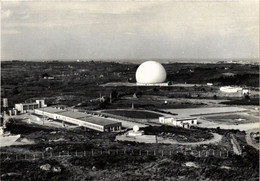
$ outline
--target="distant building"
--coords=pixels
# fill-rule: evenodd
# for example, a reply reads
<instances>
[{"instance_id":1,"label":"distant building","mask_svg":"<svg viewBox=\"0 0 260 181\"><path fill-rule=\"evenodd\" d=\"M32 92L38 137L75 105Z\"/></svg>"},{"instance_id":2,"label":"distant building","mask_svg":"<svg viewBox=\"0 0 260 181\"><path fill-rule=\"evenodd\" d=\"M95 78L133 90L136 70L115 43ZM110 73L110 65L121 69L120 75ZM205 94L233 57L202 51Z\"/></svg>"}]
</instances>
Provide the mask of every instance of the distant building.
<instances>
[{"instance_id":1,"label":"distant building","mask_svg":"<svg viewBox=\"0 0 260 181\"><path fill-rule=\"evenodd\" d=\"M30 103L21 103L15 104L15 109L21 113L25 113L29 111L29 110L33 110L38 108L47 107L47 105L46 105L44 100L36 100L36 102Z\"/></svg>"},{"instance_id":2,"label":"distant building","mask_svg":"<svg viewBox=\"0 0 260 181\"><path fill-rule=\"evenodd\" d=\"M226 86L222 86L224 87L220 87L220 91L228 93L236 93L243 90L242 89L241 87Z\"/></svg>"},{"instance_id":3,"label":"distant building","mask_svg":"<svg viewBox=\"0 0 260 181\"><path fill-rule=\"evenodd\" d=\"M250 89L248 88L243 88L242 90L242 94L245 95L245 94L249 95L250 93Z\"/></svg>"},{"instance_id":4,"label":"distant building","mask_svg":"<svg viewBox=\"0 0 260 181\"><path fill-rule=\"evenodd\" d=\"M112 131L121 130L122 124L121 122L112 121L112 120L98 116L95 116L80 112L76 112L68 110L54 108L52 107L45 107L47 108L43 108L35 109L35 114L37 114L45 117L45 116L55 120L59 120L64 122L65 123L75 124L76 125L81 126L98 131L104 132L108 132Z\"/></svg>"},{"instance_id":5,"label":"distant building","mask_svg":"<svg viewBox=\"0 0 260 181\"><path fill-rule=\"evenodd\" d=\"M182 118L166 117L159 117L159 123L164 124L171 125L179 127L188 128L190 128L191 125L197 125L197 118L191 118L193 117L186 118Z\"/></svg>"}]
</instances>

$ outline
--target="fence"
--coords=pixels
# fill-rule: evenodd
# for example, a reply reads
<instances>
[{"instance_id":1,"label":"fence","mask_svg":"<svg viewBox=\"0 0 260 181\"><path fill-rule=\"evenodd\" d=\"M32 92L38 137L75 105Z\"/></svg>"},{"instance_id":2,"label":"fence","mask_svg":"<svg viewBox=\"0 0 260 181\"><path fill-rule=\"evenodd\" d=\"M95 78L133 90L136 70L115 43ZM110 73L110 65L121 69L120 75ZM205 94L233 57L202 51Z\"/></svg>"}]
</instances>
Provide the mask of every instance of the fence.
<instances>
[{"instance_id":1,"label":"fence","mask_svg":"<svg viewBox=\"0 0 260 181\"><path fill-rule=\"evenodd\" d=\"M125 150L114 149L102 150L97 150L91 149L93 150L79 151L64 151L60 152L48 151L40 153L30 154L19 154L3 152L1 154L1 160L35 160L49 158L75 157L95 157L100 156L101 159L104 155L113 157L116 156L149 156L164 157L168 157L177 156L178 154L182 154L186 156L205 157L214 156L212 157L226 158L230 155L228 151L218 150L214 150L212 149L200 151L194 150L177 151L161 150L135 150L131 149Z\"/></svg>"}]
</instances>

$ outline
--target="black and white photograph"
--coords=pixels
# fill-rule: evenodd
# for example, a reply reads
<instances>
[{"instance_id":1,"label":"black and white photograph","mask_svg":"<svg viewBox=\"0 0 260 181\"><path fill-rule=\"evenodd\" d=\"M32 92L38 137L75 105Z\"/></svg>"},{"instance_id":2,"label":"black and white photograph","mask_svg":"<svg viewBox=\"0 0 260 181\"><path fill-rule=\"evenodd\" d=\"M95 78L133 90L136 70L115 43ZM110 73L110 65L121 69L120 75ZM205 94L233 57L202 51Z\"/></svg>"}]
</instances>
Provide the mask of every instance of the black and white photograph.
<instances>
[{"instance_id":1,"label":"black and white photograph","mask_svg":"<svg viewBox=\"0 0 260 181\"><path fill-rule=\"evenodd\" d=\"M1 61L0 168L0 180L5 181L230 181L259 181L259 141L260 121L259 109L260 13L260 2L256 0L182 0L158 0L139 0L99 1L89 0L76 1L40 0L27 0L19 1L7 0L1 2Z\"/></svg>"}]
</instances>

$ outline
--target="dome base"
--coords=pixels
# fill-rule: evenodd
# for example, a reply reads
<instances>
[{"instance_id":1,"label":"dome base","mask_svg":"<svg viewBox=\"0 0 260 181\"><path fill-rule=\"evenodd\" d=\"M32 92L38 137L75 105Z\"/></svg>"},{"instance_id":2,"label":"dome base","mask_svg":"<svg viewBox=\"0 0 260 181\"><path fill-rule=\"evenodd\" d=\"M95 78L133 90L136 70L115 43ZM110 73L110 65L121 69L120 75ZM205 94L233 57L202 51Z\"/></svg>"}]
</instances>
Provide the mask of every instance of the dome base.
<instances>
[{"instance_id":1,"label":"dome base","mask_svg":"<svg viewBox=\"0 0 260 181\"><path fill-rule=\"evenodd\" d=\"M141 86L169 86L169 82L159 83L141 83L137 82L136 85Z\"/></svg>"}]
</instances>

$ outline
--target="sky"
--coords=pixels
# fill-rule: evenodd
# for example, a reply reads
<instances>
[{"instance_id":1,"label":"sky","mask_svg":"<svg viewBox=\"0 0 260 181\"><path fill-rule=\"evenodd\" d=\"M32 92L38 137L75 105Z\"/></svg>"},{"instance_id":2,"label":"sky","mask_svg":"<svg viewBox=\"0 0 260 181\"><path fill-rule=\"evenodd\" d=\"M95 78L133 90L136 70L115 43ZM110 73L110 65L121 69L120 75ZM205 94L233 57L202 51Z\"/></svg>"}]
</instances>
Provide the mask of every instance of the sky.
<instances>
[{"instance_id":1,"label":"sky","mask_svg":"<svg viewBox=\"0 0 260 181\"><path fill-rule=\"evenodd\" d=\"M77 59L91 59L95 60L104 59L113 59L118 60L129 59L196 59L200 60L207 59L259 59L259 1L203 2L179 2L181 1L169 2L164 1L158 2L63 2L1 2L1 60L11 60L15 59L24 60L34 60L49 59L54 60Z\"/></svg>"}]
</instances>

